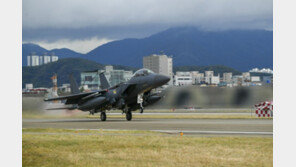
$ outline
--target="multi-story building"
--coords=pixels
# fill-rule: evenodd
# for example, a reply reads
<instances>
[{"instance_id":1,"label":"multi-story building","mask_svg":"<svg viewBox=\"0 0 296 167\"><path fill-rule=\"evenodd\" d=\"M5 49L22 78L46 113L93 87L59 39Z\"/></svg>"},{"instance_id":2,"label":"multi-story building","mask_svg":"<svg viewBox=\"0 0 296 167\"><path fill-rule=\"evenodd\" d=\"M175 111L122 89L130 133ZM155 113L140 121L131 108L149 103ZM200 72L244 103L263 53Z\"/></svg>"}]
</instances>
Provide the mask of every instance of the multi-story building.
<instances>
[{"instance_id":1,"label":"multi-story building","mask_svg":"<svg viewBox=\"0 0 296 167\"><path fill-rule=\"evenodd\" d=\"M44 56L39 56L39 65L43 65L44 64L43 57Z\"/></svg>"},{"instance_id":2,"label":"multi-story building","mask_svg":"<svg viewBox=\"0 0 296 167\"><path fill-rule=\"evenodd\" d=\"M39 66L39 56L35 55L32 55L31 58L31 66Z\"/></svg>"},{"instance_id":3,"label":"multi-story building","mask_svg":"<svg viewBox=\"0 0 296 167\"><path fill-rule=\"evenodd\" d=\"M48 56L47 53L45 53L41 56L35 55L37 54L32 53L31 55L27 56L27 66L37 66L45 64L52 62L58 61L58 56L52 55L53 56Z\"/></svg>"},{"instance_id":4,"label":"multi-story building","mask_svg":"<svg viewBox=\"0 0 296 167\"><path fill-rule=\"evenodd\" d=\"M43 57L43 63L46 64L51 62L51 57L45 54L46 55L41 56Z\"/></svg>"},{"instance_id":5,"label":"multi-story building","mask_svg":"<svg viewBox=\"0 0 296 167\"><path fill-rule=\"evenodd\" d=\"M58 60L58 56L52 55L50 57L51 62L59 61Z\"/></svg>"},{"instance_id":6,"label":"multi-story building","mask_svg":"<svg viewBox=\"0 0 296 167\"><path fill-rule=\"evenodd\" d=\"M176 72L176 75L174 75L174 85L177 86L192 85L193 81L192 83L192 76L191 72Z\"/></svg>"},{"instance_id":7,"label":"multi-story building","mask_svg":"<svg viewBox=\"0 0 296 167\"><path fill-rule=\"evenodd\" d=\"M212 76L210 79L210 84L214 85L218 85L220 82L220 76L219 75L217 76Z\"/></svg>"},{"instance_id":8,"label":"multi-story building","mask_svg":"<svg viewBox=\"0 0 296 167\"><path fill-rule=\"evenodd\" d=\"M118 84L124 82L128 81L133 75L133 71L115 70L114 71L113 66L107 66L106 65L105 70L100 70L86 71L81 73L81 85L85 87L86 84L88 88L93 90L95 89L99 89L100 85L100 81L99 76L100 73L104 72L106 78L110 84L110 86L113 86Z\"/></svg>"},{"instance_id":9,"label":"multi-story building","mask_svg":"<svg viewBox=\"0 0 296 167\"><path fill-rule=\"evenodd\" d=\"M172 85L173 81L173 62L172 58L167 56L167 55L162 54L162 55L153 54L153 55L143 57L143 67L151 70L156 73L165 75L170 77L171 79L168 84L171 85Z\"/></svg>"},{"instance_id":10,"label":"multi-story building","mask_svg":"<svg viewBox=\"0 0 296 167\"><path fill-rule=\"evenodd\" d=\"M32 63L31 57L32 56L27 56L27 66L31 66L31 61Z\"/></svg>"},{"instance_id":11,"label":"multi-story building","mask_svg":"<svg viewBox=\"0 0 296 167\"><path fill-rule=\"evenodd\" d=\"M211 79L214 75L214 71L205 71L205 78L204 78L206 83L209 84L211 84Z\"/></svg>"},{"instance_id":12,"label":"multi-story building","mask_svg":"<svg viewBox=\"0 0 296 167\"><path fill-rule=\"evenodd\" d=\"M230 72L226 73L223 73L223 82L228 83L226 84L231 83L232 79L232 73Z\"/></svg>"},{"instance_id":13,"label":"multi-story building","mask_svg":"<svg viewBox=\"0 0 296 167\"><path fill-rule=\"evenodd\" d=\"M242 75L244 83L245 82L250 82L251 78L250 72L243 72Z\"/></svg>"},{"instance_id":14,"label":"multi-story building","mask_svg":"<svg viewBox=\"0 0 296 167\"><path fill-rule=\"evenodd\" d=\"M196 85L201 84L204 80L204 73L199 73L199 71L193 71L191 72L192 78L192 84Z\"/></svg>"}]
</instances>

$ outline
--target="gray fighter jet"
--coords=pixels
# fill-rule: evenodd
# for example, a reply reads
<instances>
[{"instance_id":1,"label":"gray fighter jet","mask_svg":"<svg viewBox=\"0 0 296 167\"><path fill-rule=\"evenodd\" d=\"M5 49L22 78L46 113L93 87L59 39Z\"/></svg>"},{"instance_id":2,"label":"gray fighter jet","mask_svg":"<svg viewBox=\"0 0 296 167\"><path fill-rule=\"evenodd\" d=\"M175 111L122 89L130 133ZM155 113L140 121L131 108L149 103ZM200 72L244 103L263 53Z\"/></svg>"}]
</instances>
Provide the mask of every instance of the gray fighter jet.
<instances>
[{"instance_id":1,"label":"gray fighter jet","mask_svg":"<svg viewBox=\"0 0 296 167\"><path fill-rule=\"evenodd\" d=\"M134 73L133 77L127 82L121 83L111 88L104 74L102 72L100 75L101 86L102 90L95 91L91 92L80 93L77 84L72 77L70 80L72 94L68 96L59 97L47 99L44 99L44 101L50 101L63 100L68 107L62 109L78 109L84 111L88 111L92 114L100 112L101 121L105 121L107 117L106 116L106 110L119 109L123 111L126 115L126 120L130 121L132 118L132 111L139 109L142 114L144 107L153 103L161 99L161 96L151 93L151 90L161 86L167 83L170 79L169 77L162 75L153 73L150 69L140 69ZM61 109L60 107L55 109Z\"/></svg>"}]
</instances>

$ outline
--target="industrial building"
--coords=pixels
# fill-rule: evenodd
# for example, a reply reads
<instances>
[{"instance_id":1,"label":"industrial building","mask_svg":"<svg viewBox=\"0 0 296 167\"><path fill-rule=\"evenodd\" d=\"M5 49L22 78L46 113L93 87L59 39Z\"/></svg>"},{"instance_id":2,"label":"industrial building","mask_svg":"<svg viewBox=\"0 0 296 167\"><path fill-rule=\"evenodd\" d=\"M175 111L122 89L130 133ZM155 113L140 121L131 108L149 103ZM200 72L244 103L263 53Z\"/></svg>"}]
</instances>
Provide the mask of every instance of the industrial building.
<instances>
[{"instance_id":1,"label":"industrial building","mask_svg":"<svg viewBox=\"0 0 296 167\"><path fill-rule=\"evenodd\" d=\"M85 71L81 73L81 86L86 89L87 88L93 90L99 89L100 85L100 81L99 76L100 73L104 72L105 75L107 79L110 84L110 86L114 86L120 83L128 81L131 77L132 77L133 73L132 71L116 70L113 69L113 66L105 66L105 70L101 70Z\"/></svg>"},{"instance_id":2,"label":"industrial building","mask_svg":"<svg viewBox=\"0 0 296 167\"><path fill-rule=\"evenodd\" d=\"M168 57L167 55L163 54L159 55L155 54L151 54L153 55L143 57L143 67L151 70L156 73L168 76L172 79L167 83L170 85L174 84L173 83L173 62L172 57Z\"/></svg>"}]
</instances>

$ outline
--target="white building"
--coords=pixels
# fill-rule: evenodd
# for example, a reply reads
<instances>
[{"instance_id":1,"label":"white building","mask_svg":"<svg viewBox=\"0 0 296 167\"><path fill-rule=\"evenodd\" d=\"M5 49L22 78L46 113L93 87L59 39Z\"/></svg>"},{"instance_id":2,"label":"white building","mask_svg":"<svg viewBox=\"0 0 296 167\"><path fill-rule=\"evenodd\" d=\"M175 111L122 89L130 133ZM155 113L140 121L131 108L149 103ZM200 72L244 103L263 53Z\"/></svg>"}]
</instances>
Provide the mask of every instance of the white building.
<instances>
[{"instance_id":1,"label":"white building","mask_svg":"<svg viewBox=\"0 0 296 167\"><path fill-rule=\"evenodd\" d=\"M205 82L209 84L211 84L211 77L213 77L214 76L214 72L212 71L205 71Z\"/></svg>"},{"instance_id":2,"label":"white building","mask_svg":"<svg viewBox=\"0 0 296 167\"><path fill-rule=\"evenodd\" d=\"M174 77L174 85L179 86L192 85L193 81L192 83L192 76L191 72L176 72L176 75Z\"/></svg>"},{"instance_id":3,"label":"white building","mask_svg":"<svg viewBox=\"0 0 296 167\"><path fill-rule=\"evenodd\" d=\"M244 83L245 82L249 82L251 79L250 72L243 72L242 74L243 78Z\"/></svg>"},{"instance_id":4,"label":"white building","mask_svg":"<svg viewBox=\"0 0 296 167\"><path fill-rule=\"evenodd\" d=\"M27 66L31 66L31 56L27 56Z\"/></svg>"},{"instance_id":5,"label":"white building","mask_svg":"<svg viewBox=\"0 0 296 167\"><path fill-rule=\"evenodd\" d=\"M35 55L32 55L31 58L31 66L39 66L39 56Z\"/></svg>"},{"instance_id":6,"label":"white building","mask_svg":"<svg viewBox=\"0 0 296 167\"><path fill-rule=\"evenodd\" d=\"M223 73L223 82L227 83L231 83L232 79L232 73L231 72L229 73Z\"/></svg>"},{"instance_id":7,"label":"white building","mask_svg":"<svg viewBox=\"0 0 296 167\"><path fill-rule=\"evenodd\" d=\"M39 65L43 65L44 64L43 57L44 56L39 56Z\"/></svg>"},{"instance_id":8,"label":"white building","mask_svg":"<svg viewBox=\"0 0 296 167\"><path fill-rule=\"evenodd\" d=\"M252 76L251 78L251 82L260 82L260 77L258 76Z\"/></svg>"},{"instance_id":9,"label":"white building","mask_svg":"<svg viewBox=\"0 0 296 167\"><path fill-rule=\"evenodd\" d=\"M193 71L191 72L192 78L192 84L195 84L196 85L201 83L204 79L204 73L200 73L197 71Z\"/></svg>"},{"instance_id":10,"label":"white building","mask_svg":"<svg viewBox=\"0 0 296 167\"><path fill-rule=\"evenodd\" d=\"M153 55L143 57L143 67L151 70L156 73L165 75L170 77L171 79L168 84L171 85L172 85L173 81L173 63L172 58L167 56L167 55L162 54L162 55L153 54Z\"/></svg>"},{"instance_id":11,"label":"white building","mask_svg":"<svg viewBox=\"0 0 296 167\"><path fill-rule=\"evenodd\" d=\"M47 55L43 55L42 58L43 56L43 64L46 64L51 62L51 57Z\"/></svg>"},{"instance_id":12,"label":"white building","mask_svg":"<svg viewBox=\"0 0 296 167\"><path fill-rule=\"evenodd\" d=\"M37 66L45 64L52 62L58 61L58 56L52 55L53 56L48 56L45 52L44 55L40 56L34 54L34 53L31 55L27 56L27 66Z\"/></svg>"},{"instance_id":13,"label":"white building","mask_svg":"<svg viewBox=\"0 0 296 167\"><path fill-rule=\"evenodd\" d=\"M63 86L59 87L60 91L68 93L71 92L71 88L70 84L63 84L61 85Z\"/></svg>"},{"instance_id":14,"label":"white building","mask_svg":"<svg viewBox=\"0 0 296 167\"><path fill-rule=\"evenodd\" d=\"M50 57L51 62L59 61L58 60L58 56L53 55L51 56Z\"/></svg>"},{"instance_id":15,"label":"white building","mask_svg":"<svg viewBox=\"0 0 296 167\"><path fill-rule=\"evenodd\" d=\"M212 76L210 79L210 84L214 85L218 85L220 82L220 76L219 75L217 76Z\"/></svg>"},{"instance_id":16,"label":"white building","mask_svg":"<svg viewBox=\"0 0 296 167\"><path fill-rule=\"evenodd\" d=\"M30 66L38 66L40 64L39 57L40 56L38 56L33 53L32 55L27 56L27 65Z\"/></svg>"},{"instance_id":17,"label":"white building","mask_svg":"<svg viewBox=\"0 0 296 167\"><path fill-rule=\"evenodd\" d=\"M27 83L29 84L25 84L25 89L28 90L33 89L33 84L31 83Z\"/></svg>"}]
</instances>

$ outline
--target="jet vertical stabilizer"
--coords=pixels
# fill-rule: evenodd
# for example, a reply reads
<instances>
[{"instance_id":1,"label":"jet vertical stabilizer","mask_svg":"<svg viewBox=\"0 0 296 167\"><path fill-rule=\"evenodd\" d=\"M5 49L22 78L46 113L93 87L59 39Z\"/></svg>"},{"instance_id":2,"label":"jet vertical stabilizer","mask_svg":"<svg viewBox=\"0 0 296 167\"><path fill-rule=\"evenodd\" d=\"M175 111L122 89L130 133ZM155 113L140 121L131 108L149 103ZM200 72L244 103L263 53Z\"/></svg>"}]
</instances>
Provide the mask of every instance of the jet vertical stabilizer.
<instances>
[{"instance_id":1,"label":"jet vertical stabilizer","mask_svg":"<svg viewBox=\"0 0 296 167\"><path fill-rule=\"evenodd\" d=\"M77 83L72 74L69 75L70 82L71 94L76 94L80 93L80 91L78 87Z\"/></svg>"},{"instance_id":2,"label":"jet vertical stabilizer","mask_svg":"<svg viewBox=\"0 0 296 167\"><path fill-rule=\"evenodd\" d=\"M99 75L100 79L101 86L100 84L101 89L107 89L111 86L110 85L105 76L104 73L100 73Z\"/></svg>"}]
</instances>

